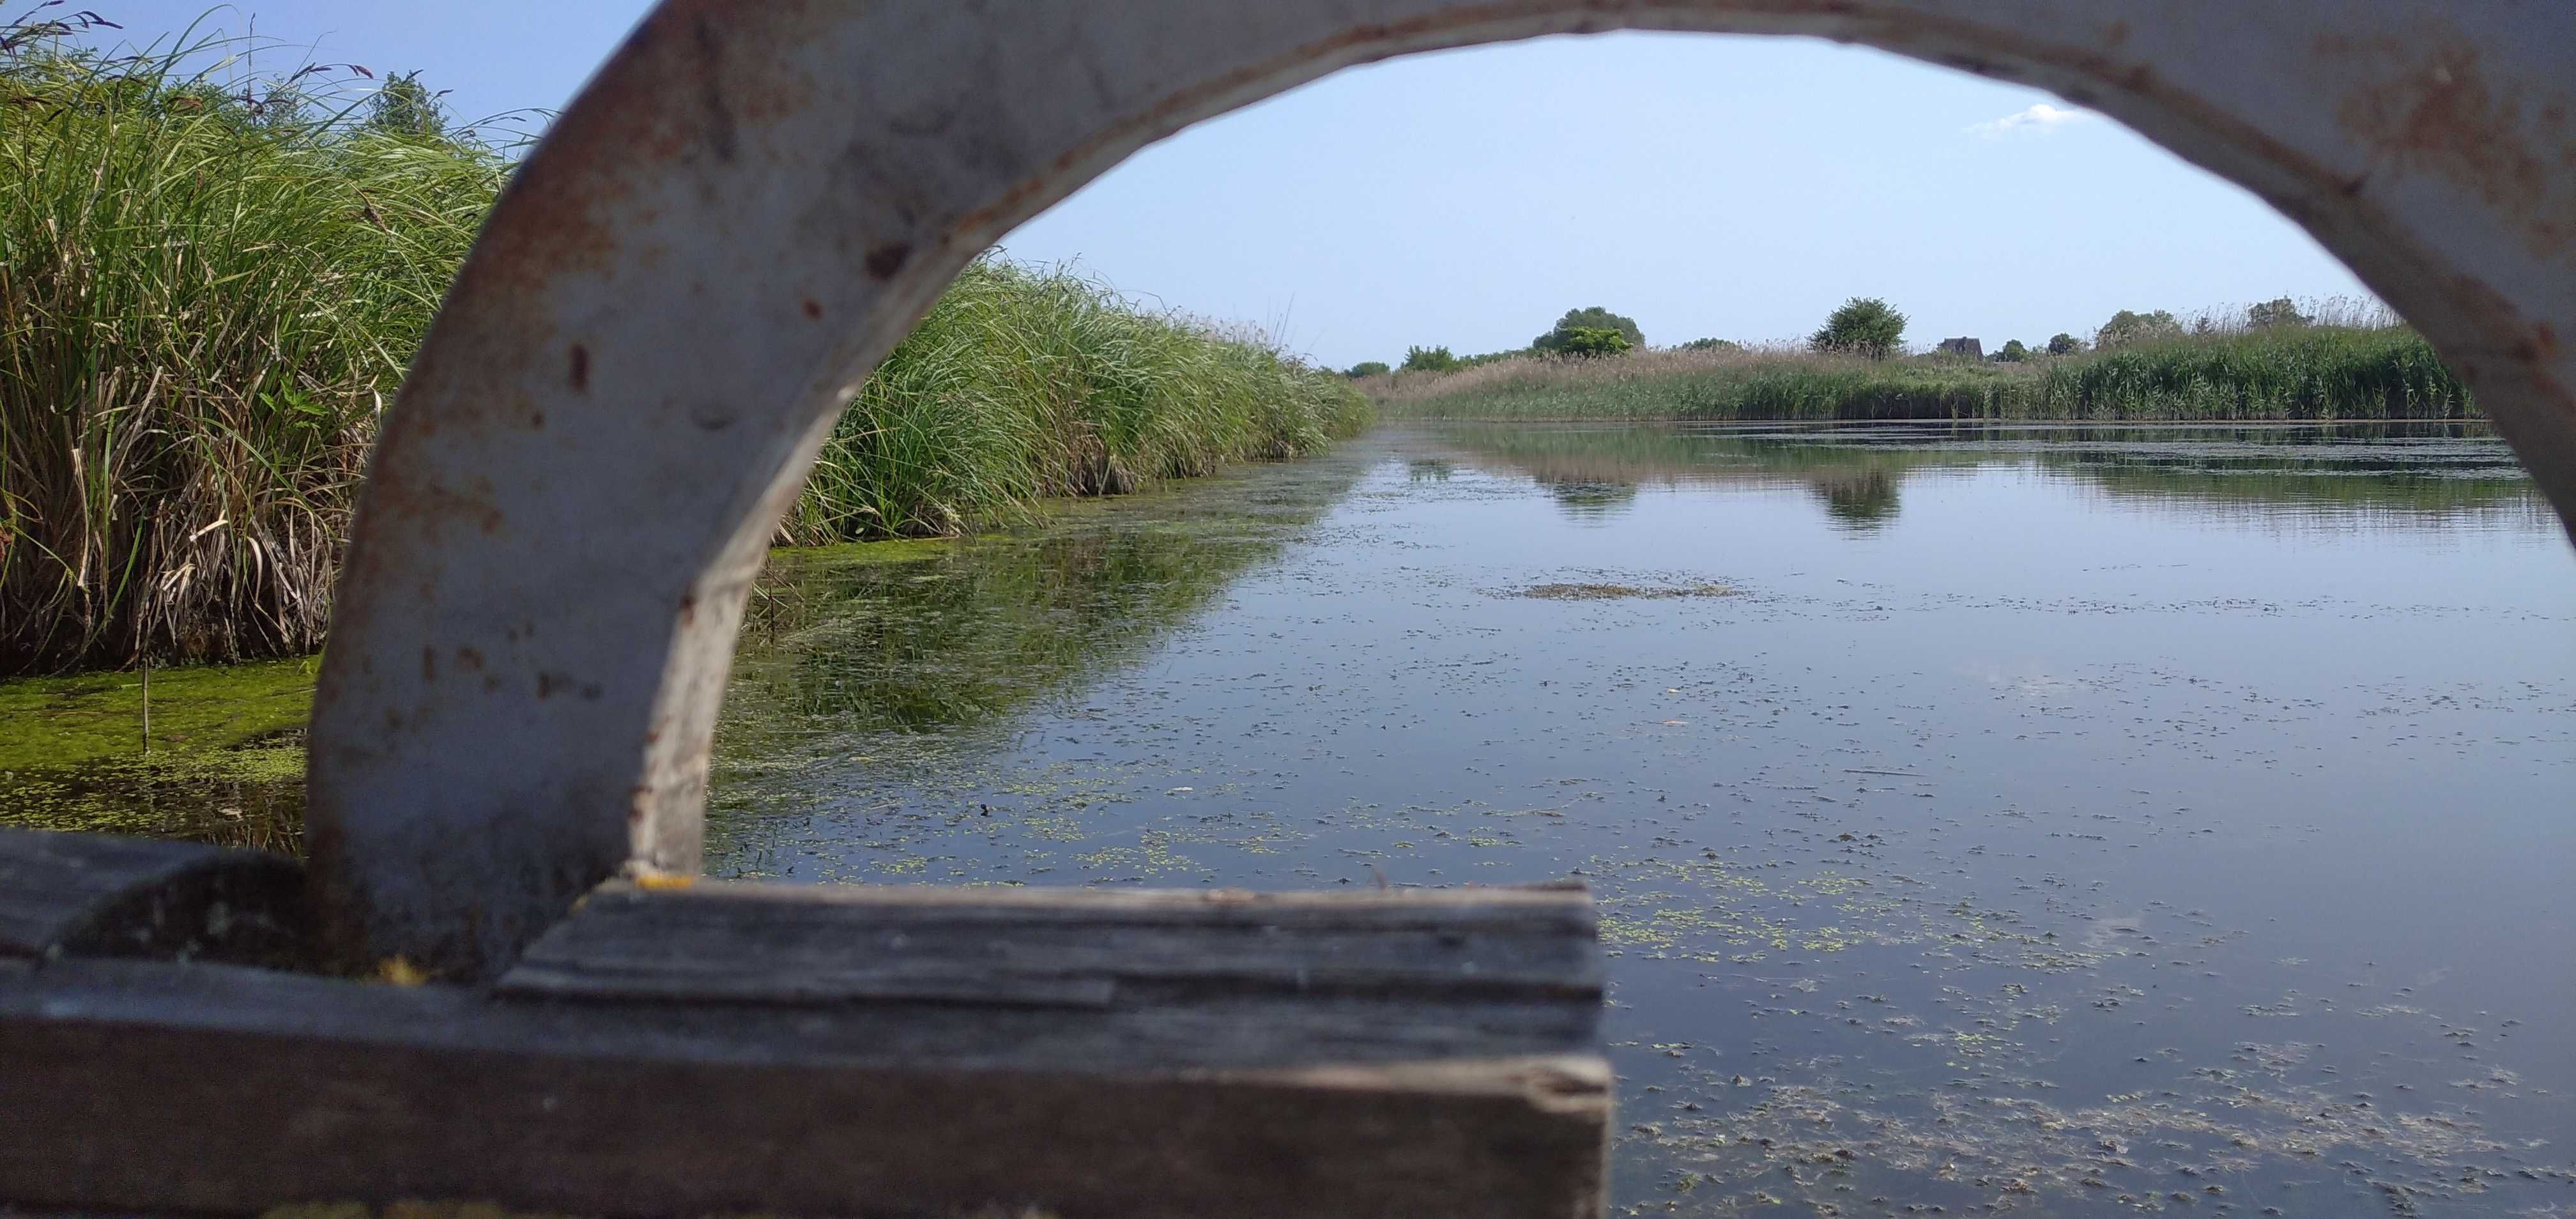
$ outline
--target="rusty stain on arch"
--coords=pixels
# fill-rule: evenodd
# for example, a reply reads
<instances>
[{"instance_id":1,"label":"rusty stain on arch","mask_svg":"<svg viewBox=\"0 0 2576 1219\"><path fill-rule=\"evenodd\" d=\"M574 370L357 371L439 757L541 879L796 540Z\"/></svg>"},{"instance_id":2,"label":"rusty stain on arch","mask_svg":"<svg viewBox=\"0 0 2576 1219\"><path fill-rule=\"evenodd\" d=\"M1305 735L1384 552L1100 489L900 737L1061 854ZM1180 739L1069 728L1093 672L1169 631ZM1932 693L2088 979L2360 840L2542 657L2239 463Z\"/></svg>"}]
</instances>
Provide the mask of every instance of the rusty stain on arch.
<instances>
[{"instance_id":1,"label":"rusty stain on arch","mask_svg":"<svg viewBox=\"0 0 2576 1219\"><path fill-rule=\"evenodd\" d=\"M2374 152L2373 171L2439 175L2477 192L2488 205L2529 220L2531 254L2538 259L2567 257L2576 233L2576 136L2567 130L2568 101L2534 107L2530 122L2536 144L2521 139L2525 105L2519 86L2491 86L2484 75L2478 46L2444 24L2428 18L2418 38L2383 37L2362 42L2334 32L2317 35L2318 52L2364 64L2363 81L2336 106L2337 121ZM2557 142L2554 172L2547 144Z\"/></svg>"},{"instance_id":2,"label":"rusty stain on arch","mask_svg":"<svg viewBox=\"0 0 2576 1219\"><path fill-rule=\"evenodd\" d=\"M664 0L584 89L505 193L423 347L383 434L351 547L317 700L309 775L310 841L329 937L352 962L401 955L455 979L487 977L592 884L617 871L694 872L712 726L750 576L846 395L976 251L1155 138L1340 68L1417 51L1555 33L1639 29L1818 35L2038 86L2099 110L2259 195L2308 230L2424 330L2468 380L2566 521L2576 521L2576 147L2576 42L2546 4L2429 8L2397 0L1508 0L1001 0L971 7L938 0ZM475 655L481 680L437 682L421 656Z\"/></svg>"}]
</instances>

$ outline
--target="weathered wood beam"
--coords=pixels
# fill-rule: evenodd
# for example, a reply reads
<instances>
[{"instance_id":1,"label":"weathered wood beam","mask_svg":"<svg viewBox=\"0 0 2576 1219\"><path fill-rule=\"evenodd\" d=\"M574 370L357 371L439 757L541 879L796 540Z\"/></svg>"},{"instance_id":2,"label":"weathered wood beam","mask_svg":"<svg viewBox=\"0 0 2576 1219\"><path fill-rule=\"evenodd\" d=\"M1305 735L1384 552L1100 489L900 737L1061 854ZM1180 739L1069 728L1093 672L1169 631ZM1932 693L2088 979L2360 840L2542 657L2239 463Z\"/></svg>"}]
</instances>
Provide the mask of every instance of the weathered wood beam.
<instances>
[{"instance_id":1,"label":"weathered wood beam","mask_svg":"<svg viewBox=\"0 0 2576 1219\"><path fill-rule=\"evenodd\" d=\"M1239 993L1388 995L1423 1004L1521 999L1596 1005L1603 987L1593 908L1581 887L1393 891L1364 895L1086 889L954 888L713 884L655 891L612 882L544 936L498 984L504 994L572 997L773 1002L869 998L1105 1008L1120 996Z\"/></svg>"},{"instance_id":2,"label":"weathered wood beam","mask_svg":"<svg viewBox=\"0 0 2576 1219\"><path fill-rule=\"evenodd\" d=\"M147 964L68 957L0 964L0 1113L43 1115L0 1138L0 1204L100 1211L252 1212L286 1201L457 1198L595 1215L922 1213L1032 1204L1065 1216L1438 1216L1567 1219L1600 1213L1612 1095L1610 1071L1595 1051L1601 977L1588 897L1576 888L1268 897L1190 892L786 888L703 883L670 891L614 885L593 896L495 990L378 984L214 965ZM938 964L964 952L970 972Z\"/></svg>"},{"instance_id":3,"label":"weathered wood beam","mask_svg":"<svg viewBox=\"0 0 2576 1219\"><path fill-rule=\"evenodd\" d=\"M0 957L40 958L63 955L183 958L279 965L301 962L309 955L310 939L302 868L291 860L265 853L121 836L0 829Z\"/></svg>"}]
</instances>

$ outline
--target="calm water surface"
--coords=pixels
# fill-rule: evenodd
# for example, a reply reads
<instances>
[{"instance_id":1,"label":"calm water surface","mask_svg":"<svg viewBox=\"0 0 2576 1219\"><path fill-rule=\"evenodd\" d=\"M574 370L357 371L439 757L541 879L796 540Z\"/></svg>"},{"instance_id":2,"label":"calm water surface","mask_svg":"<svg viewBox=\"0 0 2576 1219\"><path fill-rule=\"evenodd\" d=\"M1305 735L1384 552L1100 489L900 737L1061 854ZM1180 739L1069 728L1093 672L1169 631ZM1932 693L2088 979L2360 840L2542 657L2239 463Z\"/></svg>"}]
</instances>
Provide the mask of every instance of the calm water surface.
<instances>
[{"instance_id":1,"label":"calm water surface","mask_svg":"<svg viewBox=\"0 0 2576 1219\"><path fill-rule=\"evenodd\" d=\"M2576 556L2501 444L2476 429L1388 428L1327 458L1054 513L1045 526L950 546L783 554L754 607L718 747L711 871L797 880L1329 887L1588 878L1603 908L1613 984L1606 1029L1622 1079L1616 1202L1634 1214L2129 1213L2576 1215ZM291 838L292 784L254 776L222 789L231 811L153 806L165 833ZM0 787L75 793L41 823L143 818L80 775L20 767Z\"/></svg>"},{"instance_id":2,"label":"calm water surface","mask_svg":"<svg viewBox=\"0 0 2576 1219\"><path fill-rule=\"evenodd\" d=\"M2157 1208L2307 1215L2576 1213L2576 925L2576 557L2499 443L2473 431L1930 429L1696 431L1514 427L1382 432L1329 459L1069 513L1052 529L909 563L800 562L763 607L722 740L716 870L788 879L1356 886L1589 878L1608 918L1614 1060L1623 1077L1617 1201L1636 1212L1722 1215L1777 1199L1793 1213L2101 1213Z\"/></svg>"}]
</instances>

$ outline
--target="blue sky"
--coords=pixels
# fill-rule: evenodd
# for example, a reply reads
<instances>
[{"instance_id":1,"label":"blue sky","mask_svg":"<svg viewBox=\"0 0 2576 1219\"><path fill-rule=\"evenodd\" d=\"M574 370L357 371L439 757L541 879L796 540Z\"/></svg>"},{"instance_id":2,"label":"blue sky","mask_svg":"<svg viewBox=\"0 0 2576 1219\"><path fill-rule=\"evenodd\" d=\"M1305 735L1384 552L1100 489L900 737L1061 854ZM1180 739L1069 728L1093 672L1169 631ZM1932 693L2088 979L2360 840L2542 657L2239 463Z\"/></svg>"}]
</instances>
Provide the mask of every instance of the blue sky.
<instances>
[{"instance_id":1,"label":"blue sky","mask_svg":"<svg viewBox=\"0 0 2576 1219\"><path fill-rule=\"evenodd\" d=\"M1408 344L1445 345L1464 353L1522 346L1569 307L1598 304L1635 317L1654 344L1711 336L1757 341L1797 338L1849 295L1880 295L1911 316L1914 346L1953 335L2038 341L2060 330L2086 334L2119 308L2191 310L2281 296L2362 295L2357 280L2263 203L2109 122L2041 94L1871 51L1797 39L1621 34L1558 38L1418 56L1350 70L1192 129L1145 151L1005 239L1014 257L1078 264L1123 290L1196 313L1265 325L1326 364L1399 358ZM421 74L463 116L563 104L647 7L641 0L382 2L378 0L278 0L214 12L212 23L307 47L311 58ZM82 0L142 39L186 25L206 10L189 0Z\"/></svg>"}]
</instances>

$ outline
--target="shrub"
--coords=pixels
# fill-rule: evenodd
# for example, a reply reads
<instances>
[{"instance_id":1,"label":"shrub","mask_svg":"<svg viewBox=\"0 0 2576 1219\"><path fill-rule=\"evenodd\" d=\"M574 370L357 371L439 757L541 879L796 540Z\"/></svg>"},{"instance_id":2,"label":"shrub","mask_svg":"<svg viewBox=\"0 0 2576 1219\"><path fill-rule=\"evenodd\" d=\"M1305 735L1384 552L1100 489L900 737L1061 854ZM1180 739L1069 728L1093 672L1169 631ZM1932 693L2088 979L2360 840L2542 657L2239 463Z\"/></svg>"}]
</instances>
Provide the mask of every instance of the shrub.
<instances>
[{"instance_id":1,"label":"shrub","mask_svg":"<svg viewBox=\"0 0 2576 1219\"><path fill-rule=\"evenodd\" d=\"M1384 375L1391 371L1390 366L1382 361L1363 361L1352 366L1344 373L1345 377L1356 380L1365 377Z\"/></svg>"},{"instance_id":2,"label":"shrub","mask_svg":"<svg viewBox=\"0 0 2576 1219\"><path fill-rule=\"evenodd\" d=\"M1562 353L1575 332L1583 330L1612 330L1623 336L1630 348L1643 346L1645 341L1641 331L1633 319L1612 313L1599 305L1578 309L1570 309L1560 318L1553 329L1533 340L1530 350L1542 353Z\"/></svg>"},{"instance_id":3,"label":"shrub","mask_svg":"<svg viewBox=\"0 0 2576 1219\"><path fill-rule=\"evenodd\" d=\"M1743 350L1741 345L1732 341L1712 337L1692 340L1681 345L1679 350L1690 351L1718 351L1737 352Z\"/></svg>"},{"instance_id":4,"label":"shrub","mask_svg":"<svg viewBox=\"0 0 2576 1219\"><path fill-rule=\"evenodd\" d=\"M446 136L447 126L443 103L418 80L418 72L392 76L369 100L364 129L380 134L419 140L437 140Z\"/></svg>"},{"instance_id":5,"label":"shrub","mask_svg":"<svg viewBox=\"0 0 2576 1219\"><path fill-rule=\"evenodd\" d=\"M2007 341L1999 350L1990 356L1991 361L2007 363L2022 363L2029 359L2031 354L2030 350L2021 340L2013 339Z\"/></svg>"},{"instance_id":6,"label":"shrub","mask_svg":"<svg viewBox=\"0 0 2576 1219\"><path fill-rule=\"evenodd\" d=\"M2097 330L2094 342L2096 348L2107 350L2179 338L2184 335L2183 327L2171 312L2163 310L2142 314L2122 309Z\"/></svg>"},{"instance_id":7,"label":"shrub","mask_svg":"<svg viewBox=\"0 0 2576 1219\"><path fill-rule=\"evenodd\" d=\"M2247 324L2250 329L2263 330L2281 327L2304 327L2312 324L2313 319L2302 312L2290 298L2283 297L2249 307L2247 311Z\"/></svg>"},{"instance_id":8,"label":"shrub","mask_svg":"<svg viewBox=\"0 0 2576 1219\"><path fill-rule=\"evenodd\" d=\"M1901 350L1903 334L1908 319L1881 299L1853 297L1833 312L1821 328L1810 337L1810 347L1819 352L1857 355L1874 360L1883 360Z\"/></svg>"},{"instance_id":9,"label":"shrub","mask_svg":"<svg viewBox=\"0 0 2576 1219\"><path fill-rule=\"evenodd\" d=\"M1462 362L1445 346L1427 348L1419 346L1409 347L1399 371L1444 373L1455 371L1462 366Z\"/></svg>"},{"instance_id":10,"label":"shrub","mask_svg":"<svg viewBox=\"0 0 2576 1219\"><path fill-rule=\"evenodd\" d=\"M2061 356L2081 353L2085 348L2085 342L2068 333L2060 332L2051 337L2046 346L2047 354Z\"/></svg>"},{"instance_id":11,"label":"shrub","mask_svg":"<svg viewBox=\"0 0 2576 1219\"><path fill-rule=\"evenodd\" d=\"M1555 350L1558 354L1575 357L1609 356L1623 354L1631 350L1633 346L1629 339L1618 330L1590 327L1577 327L1557 332L1561 340Z\"/></svg>"}]
</instances>

